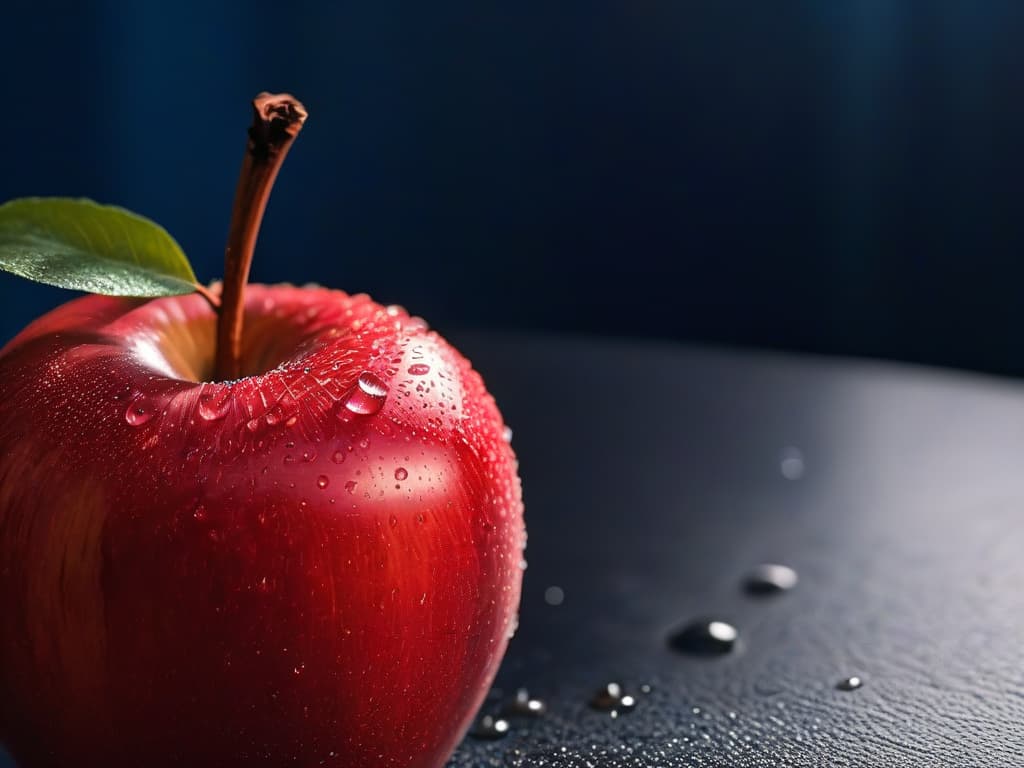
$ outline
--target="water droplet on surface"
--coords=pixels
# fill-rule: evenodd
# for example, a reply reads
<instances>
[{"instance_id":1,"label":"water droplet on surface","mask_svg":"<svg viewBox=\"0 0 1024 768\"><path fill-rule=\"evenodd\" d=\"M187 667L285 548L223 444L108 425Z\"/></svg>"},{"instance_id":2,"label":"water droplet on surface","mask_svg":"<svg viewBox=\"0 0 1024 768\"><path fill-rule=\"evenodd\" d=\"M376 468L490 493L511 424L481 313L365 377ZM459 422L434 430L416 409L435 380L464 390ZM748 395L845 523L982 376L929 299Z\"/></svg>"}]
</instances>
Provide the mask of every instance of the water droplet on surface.
<instances>
[{"instance_id":1,"label":"water droplet on surface","mask_svg":"<svg viewBox=\"0 0 1024 768\"><path fill-rule=\"evenodd\" d=\"M636 699L631 695L624 693L621 685L616 682L609 682L595 693L589 702L590 707L600 711L609 712L613 717L617 717L619 713L630 712L636 707Z\"/></svg>"},{"instance_id":2,"label":"water droplet on surface","mask_svg":"<svg viewBox=\"0 0 1024 768\"><path fill-rule=\"evenodd\" d=\"M797 572L788 566L776 564L762 564L753 569L746 577L744 583L744 588L747 593L760 596L776 594L790 590L797 585L798 577Z\"/></svg>"},{"instance_id":3,"label":"water droplet on surface","mask_svg":"<svg viewBox=\"0 0 1024 768\"><path fill-rule=\"evenodd\" d=\"M388 393L387 385L375 374L369 371L364 371L358 378L356 384L348 394L345 400L345 407L349 412L360 415L371 415L377 413L382 406Z\"/></svg>"},{"instance_id":4,"label":"water droplet on surface","mask_svg":"<svg viewBox=\"0 0 1024 768\"><path fill-rule=\"evenodd\" d=\"M400 467L395 470L394 475L395 479L399 481L403 481L407 479L408 475L407 471L404 467Z\"/></svg>"},{"instance_id":5,"label":"water droplet on surface","mask_svg":"<svg viewBox=\"0 0 1024 768\"><path fill-rule=\"evenodd\" d=\"M346 457L346 452L338 450L332 454L331 459L333 463L340 464L344 462Z\"/></svg>"},{"instance_id":6,"label":"water droplet on surface","mask_svg":"<svg viewBox=\"0 0 1024 768\"><path fill-rule=\"evenodd\" d=\"M528 717L533 718L542 716L546 711L546 704L540 699L531 697L527 689L521 688L516 693L513 699L506 704L503 709L503 714L510 717Z\"/></svg>"},{"instance_id":7,"label":"water droplet on surface","mask_svg":"<svg viewBox=\"0 0 1024 768\"><path fill-rule=\"evenodd\" d=\"M232 392L230 388L225 388L221 391L204 393L199 397L198 408L198 412L201 418L207 421L214 421L225 417L230 412Z\"/></svg>"},{"instance_id":8,"label":"water droplet on surface","mask_svg":"<svg viewBox=\"0 0 1024 768\"><path fill-rule=\"evenodd\" d=\"M505 737L509 731L509 725L508 721L502 718L489 715L484 715L477 720L470 732L470 734L473 738L485 740L496 740Z\"/></svg>"},{"instance_id":9,"label":"water droplet on surface","mask_svg":"<svg viewBox=\"0 0 1024 768\"><path fill-rule=\"evenodd\" d=\"M564 601L564 591L561 587L555 586L550 586L545 590L544 599L547 604L551 606L560 606Z\"/></svg>"},{"instance_id":10,"label":"water droplet on surface","mask_svg":"<svg viewBox=\"0 0 1024 768\"><path fill-rule=\"evenodd\" d=\"M503 435L502 433L503 440L507 443L511 443L513 436L513 431L510 427L506 426L503 429Z\"/></svg>"},{"instance_id":11,"label":"water droplet on surface","mask_svg":"<svg viewBox=\"0 0 1024 768\"><path fill-rule=\"evenodd\" d=\"M836 685L836 689L843 691L853 691L859 689L864 684L861 678L857 676L850 676L839 681Z\"/></svg>"},{"instance_id":12,"label":"water droplet on surface","mask_svg":"<svg viewBox=\"0 0 1024 768\"><path fill-rule=\"evenodd\" d=\"M793 480L799 479L803 476L805 469L804 459L801 450L791 446L783 449L780 459L780 472L786 479Z\"/></svg>"},{"instance_id":13,"label":"water droplet on surface","mask_svg":"<svg viewBox=\"0 0 1024 768\"><path fill-rule=\"evenodd\" d=\"M345 483L345 490L351 494L354 493L357 483L351 480Z\"/></svg>"},{"instance_id":14,"label":"water droplet on surface","mask_svg":"<svg viewBox=\"0 0 1024 768\"><path fill-rule=\"evenodd\" d=\"M317 479L317 486L321 489L325 489L329 484L329 478L325 475L320 475Z\"/></svg>"},{"instance_id":15,"label":"water droplet on surface","mask_svg":"<svg viewBox=\"0 0 1024 768\"><path fill-rule=\"evenodd\" d=\"M389 516L389 523L390 527L395 528L398 524L398 517L393 514Z\"/></svg>"},{"instance_id":16,"label":"water droplet on surface","mask_svg":"<svg viewBox=\"0 0 1024 768\"><path fill-rule=\"evenodd\" d=\"M140 426L151 420L154 414L154 406L148 402L145 398L139 398L130 404L125 413L125 418L128 424L134 427Z\"/></svg>"},{"instance_id":17,"label":"water droplet on surface","mask_svg":"<svg viewBox=\"0 0 1024 768\"><path fill-rule=\"evenodd\" d=\"M410 375L419 376L426 375L430 370L430 366L422 363L418 363L408 367L408 372Z\"/></svg>"},{"instance_id":18,"label":"water droplet on surface","mask_svg":"<svg viewBox=\"0 0 1024 768\"><path fill-rule=\"evenodd\" d=\"M193 511L193 518L198 521L203 521L206 517L206 511L204 506L200 505Z\"/></svg>"},{"instance_id":19,"label":"water droplet on surface","mask_svg":"<svg viewBox=\"0 0 1024 768\"><path fill-rule=\"evenodd\" d=\"M669 646L674 650L692 655L709 656L720 655L730 652L734 647L738 638L738 633L733 625L719 620L702 620L694 621L672 634L669 638Z\"/></svg>"}]
</instances>

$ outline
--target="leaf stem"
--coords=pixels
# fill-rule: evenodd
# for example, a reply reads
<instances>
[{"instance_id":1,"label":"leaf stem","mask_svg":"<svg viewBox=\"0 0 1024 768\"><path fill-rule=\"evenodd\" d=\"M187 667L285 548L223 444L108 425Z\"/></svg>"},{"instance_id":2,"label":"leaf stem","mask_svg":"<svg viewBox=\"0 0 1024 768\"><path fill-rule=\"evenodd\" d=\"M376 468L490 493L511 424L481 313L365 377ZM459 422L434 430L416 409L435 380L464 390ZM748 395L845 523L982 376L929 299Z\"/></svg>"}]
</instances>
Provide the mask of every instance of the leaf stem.
<instances>
[{"instance_id":1,"label":"leaf stem","mask_svg":"<svg viewBox=\"0 0 1024 768\"><path fill-rule=\"evenodd\" d=\"M254 117L236 191L225 257L225 273L217 329L217 344L215 360L215 377L219 380L237 379L241 373L241 355L244 307L244 293L260 225L274 181L288 151L307 117L306 110L300 102L289 94L272 94L263 92L253 100Z\"/></svg>"},{"instance_id":2,"label":"leaf stem","mask_svg":"<svg viewBox=\"0 0 1024 768\"><path fill-rule=\"evenodd\" d=\"M194 291L204 298L215 312L219 312L221 305L220 297L208 288L197 282L194 286Z\"/></svg>"}]
</instances>

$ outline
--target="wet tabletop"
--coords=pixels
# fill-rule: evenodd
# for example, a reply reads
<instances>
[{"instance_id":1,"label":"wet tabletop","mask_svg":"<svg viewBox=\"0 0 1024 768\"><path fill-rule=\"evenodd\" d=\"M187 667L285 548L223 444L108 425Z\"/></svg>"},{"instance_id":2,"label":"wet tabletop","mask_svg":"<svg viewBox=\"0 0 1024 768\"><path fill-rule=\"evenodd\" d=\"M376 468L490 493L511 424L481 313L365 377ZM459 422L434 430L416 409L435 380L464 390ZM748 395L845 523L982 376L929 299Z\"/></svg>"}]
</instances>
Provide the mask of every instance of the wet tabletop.
<instances>
[{"instance_id":1,"label":"wet tabletop","mask_svg":"<svg viewBox=\"0 0 1024 768\"><path fill-rule=\"evenodd\" d=\"M1016 765L1024 755L1024 385L987 378L893 365L636 343L463 335L455 339L483 373L512 427L524 482L529 540L521 622L476 736L467 737L450 766L574 767Z\"/></svg>"}]
</instances>

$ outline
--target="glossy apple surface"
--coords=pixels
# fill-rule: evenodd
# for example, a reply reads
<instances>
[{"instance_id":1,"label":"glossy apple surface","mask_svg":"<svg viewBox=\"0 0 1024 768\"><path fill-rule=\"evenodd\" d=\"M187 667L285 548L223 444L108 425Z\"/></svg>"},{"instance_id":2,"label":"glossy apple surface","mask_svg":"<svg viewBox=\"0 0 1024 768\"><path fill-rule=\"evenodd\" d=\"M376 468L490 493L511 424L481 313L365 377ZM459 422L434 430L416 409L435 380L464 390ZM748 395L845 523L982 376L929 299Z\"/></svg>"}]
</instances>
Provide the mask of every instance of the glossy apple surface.
<instances>
[{"instance_id":1,"label":"glossy apple surface","mask_svg":"<svg viewBox=\"0 0 1024 768\"><path fill-rule=\"evenodd\" d=\"M442 765L467 726L493 678L514 625L520 592L524 533L517 467L499 412L468 362L417 319L359 296L321 289L253 285L247 291L243 367L252 374L231 383L202 383L212 369L216 316L199 295L144 301L89 296L70 302L31 324L0 355L0 736L24 768L47 765L339 765L347 768Z\"/></svg>"}]
</instances>

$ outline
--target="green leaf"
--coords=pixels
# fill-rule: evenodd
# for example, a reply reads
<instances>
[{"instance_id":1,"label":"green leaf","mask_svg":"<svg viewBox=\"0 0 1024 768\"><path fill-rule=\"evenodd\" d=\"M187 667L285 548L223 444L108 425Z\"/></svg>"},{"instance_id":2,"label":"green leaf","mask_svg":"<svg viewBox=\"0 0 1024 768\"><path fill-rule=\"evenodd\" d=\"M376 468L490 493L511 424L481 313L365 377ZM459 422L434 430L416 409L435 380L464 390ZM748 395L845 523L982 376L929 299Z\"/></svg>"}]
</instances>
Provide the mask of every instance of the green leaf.
<instances>
[{"instance_id":1,"label":"green leaf","mask_svg":"<svg viewBox=\"0 0 1024 768\"><path fill-rule=\"evenodd\" d=\"M54 198L21 198L0 205L0 268L31 280L64 288L108 295L146 297L192 293L197 282L191 267L181 248L165 230L154 222L118 207L101 205L86 199Z\"/></svg>"}]
</instances>

